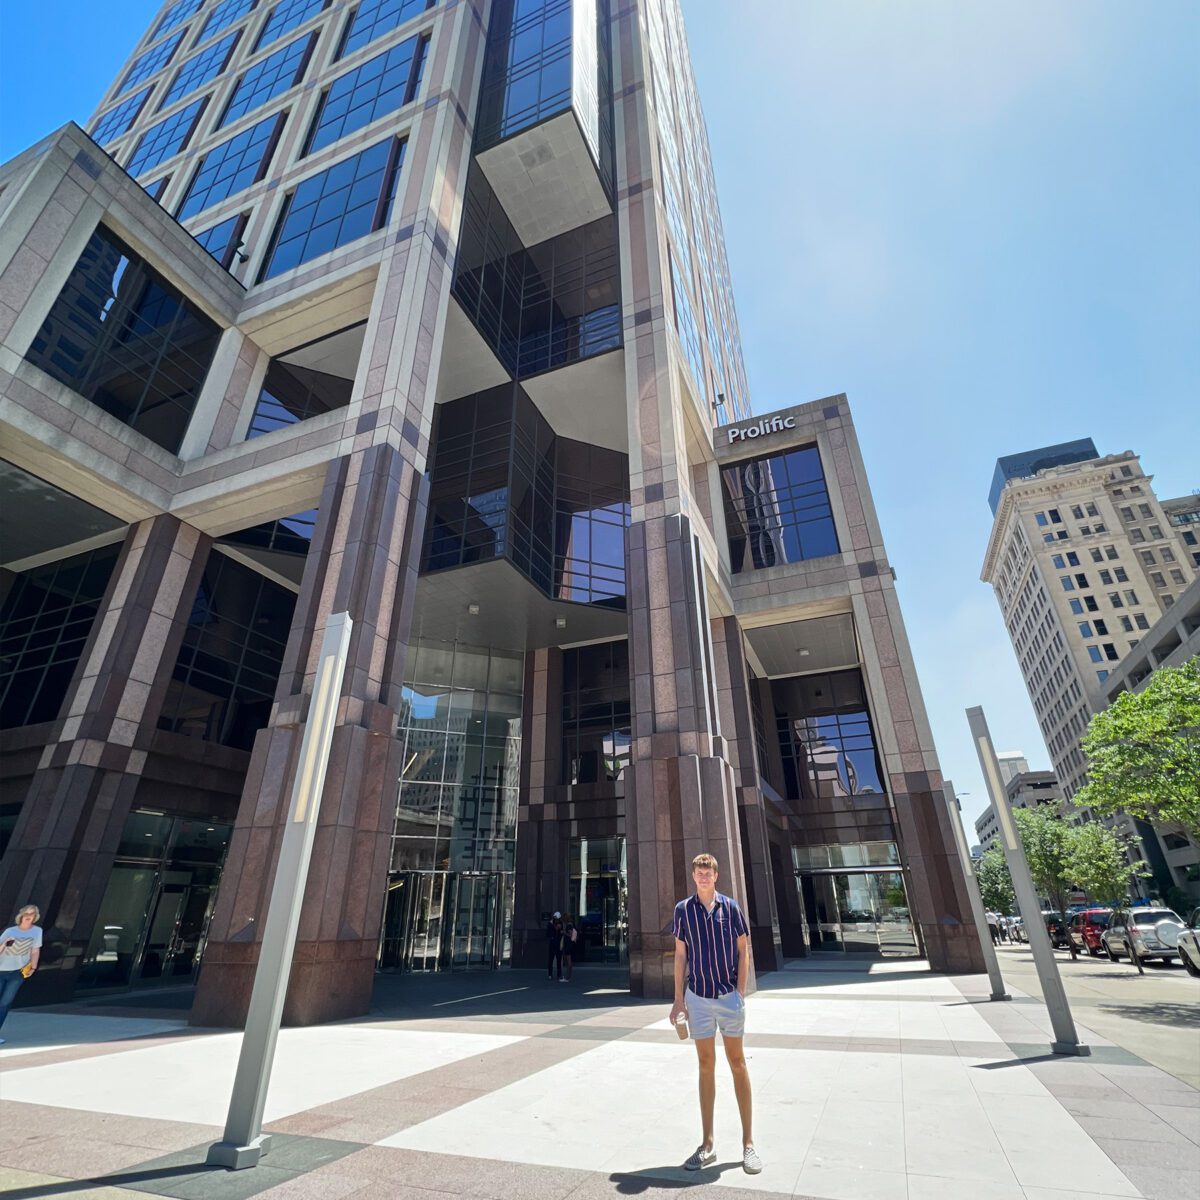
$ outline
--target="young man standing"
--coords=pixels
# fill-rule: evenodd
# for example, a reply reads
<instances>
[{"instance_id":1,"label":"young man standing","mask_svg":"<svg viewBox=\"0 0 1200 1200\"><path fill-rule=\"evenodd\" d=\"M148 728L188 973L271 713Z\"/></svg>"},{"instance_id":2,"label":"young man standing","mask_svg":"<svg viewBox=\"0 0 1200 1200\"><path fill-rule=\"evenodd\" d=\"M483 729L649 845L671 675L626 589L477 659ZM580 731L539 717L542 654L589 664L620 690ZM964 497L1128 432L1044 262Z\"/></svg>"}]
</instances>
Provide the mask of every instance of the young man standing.
<instances>
[{"instance_id":1,"label":"young man standing","mask_svg":"<svg viewBox=\"0 0 1200 1200\"><path fill-rule=\"evenodd\" d=\"M677 904L674 911L675 956L674 961L675 999L669 1016L673 1025L684 1012L698 1053L702 1143L685 1163L687 1170L699 1170L714 1163L713 1126L715 1091L715 1034L720 1029L725 1053L731 1070L742 1126L744 1172L757 1175L763 1164L753 1144L751 1086L743 1048L745 1017L745 994L749 970L748 926L737 901L716 891L718 864L712 854L698 854L691 865L695 894Z\"/></svg>"}]
</instances>

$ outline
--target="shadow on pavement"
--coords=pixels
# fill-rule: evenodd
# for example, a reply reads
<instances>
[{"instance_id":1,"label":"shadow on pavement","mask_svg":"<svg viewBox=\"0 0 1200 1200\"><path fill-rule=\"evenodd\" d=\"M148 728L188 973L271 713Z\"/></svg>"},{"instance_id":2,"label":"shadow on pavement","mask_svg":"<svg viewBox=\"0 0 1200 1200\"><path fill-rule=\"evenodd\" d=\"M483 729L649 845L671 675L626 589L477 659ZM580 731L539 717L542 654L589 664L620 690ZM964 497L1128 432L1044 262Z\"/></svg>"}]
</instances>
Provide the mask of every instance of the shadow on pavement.
<instances>
[{"instance_id":1,"label":"shadow on pavement","mask_svg":"<svg viewBox=\"0 0 1200 1200\"><path fill-rule=\"evenodd\" d=\"M7 1190L3 1192L4 1200L41 1200L45 1198L67 1196L76 1192L85 1192L107 1187L116 1187L186 1176L194 1178L199 1174L228 1173L225 1167L198 1168L194 1165L183 1167L167 1167L138 1171L129 1171L75 1180L59 1179L52 1183Z\"/></svg>"},{"instance_id":2,"label":"shadow on pavement","mask_svg":"<svg viewBox=\"0 0 1200 1200\"><path fill-rule=\"evenodd\" d=\"M640 1195L657 1190L680 1190L716 1182L722 1174L731 1170L742 1171L742 1160L719 1163L699 1171L688 1171L680 1165L648 1169L633 1173L614 1173L609 1176L610 1182L614 1183L617 1195Z\"/></svg>"},{"instance_id":3,"label":"shadow on pavement","mask_svg":"<svg viewBox=\"0 0 1200 1200\"><path fill-rule=\"evenodd\" d=\"M1193 1004L1178 1004L1166 1002L1146 1002L1135 1004L1124 1004L1103 1002L1096 1005L1099 1010L1107 1014L1157 1025L1178 1026L1200 1029L1200 1006Z\"/></svg>"}]
</instances>

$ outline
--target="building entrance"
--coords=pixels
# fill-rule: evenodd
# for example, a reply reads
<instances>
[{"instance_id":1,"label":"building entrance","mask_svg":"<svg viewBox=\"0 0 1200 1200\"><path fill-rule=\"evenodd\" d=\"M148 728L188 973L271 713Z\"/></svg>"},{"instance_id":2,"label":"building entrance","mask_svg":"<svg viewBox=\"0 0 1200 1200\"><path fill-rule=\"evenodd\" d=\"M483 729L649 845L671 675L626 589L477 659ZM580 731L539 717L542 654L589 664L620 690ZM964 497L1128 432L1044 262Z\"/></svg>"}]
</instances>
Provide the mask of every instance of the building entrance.
<instances>
[{"instance_id":1,"label":"building entrance","mask_svg":"<svg viewBox=\"0 0 1200 1200\"><path fill-rule=\"evenodd\" d=\"M390 877L378 962L380 970L424 972L494 968L511 959L512 875L502 872L395 871Z\"/></svg>"},{"instance_id":2,"label":"building entrance","mask_svg":"<svg viewBox=\"0 0 1200 1200\"><path fill-rule=\"evenodd\" d=\"M229 825L135 810L127 819L89 946L84 956L77 987L78 991L110 990L192 982L199 966L230 831Z\"/></svg>"},{"instance_id":3,"label":"building entrance","mask_svg":"<svg viewBox=\"0 0 1200 1200\"><path fill-rule=\"evenodd\" d=\"M831 871L801 872L798 877L811 949L815 952L862 953L890 956L918 955L919 950L902 872L885 870L866 870L852 873Z\"/></svg>"}]
</instances>

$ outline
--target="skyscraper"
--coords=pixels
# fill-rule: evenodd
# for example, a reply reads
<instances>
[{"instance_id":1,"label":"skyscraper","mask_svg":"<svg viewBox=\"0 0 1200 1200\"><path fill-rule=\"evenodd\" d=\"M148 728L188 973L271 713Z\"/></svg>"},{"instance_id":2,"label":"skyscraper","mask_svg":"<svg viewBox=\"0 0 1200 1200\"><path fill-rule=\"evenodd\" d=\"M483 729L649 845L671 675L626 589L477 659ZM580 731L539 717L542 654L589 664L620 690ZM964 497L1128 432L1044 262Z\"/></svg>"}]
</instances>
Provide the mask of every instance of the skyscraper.
<instances>
[{"instance_id":1,"label":"skyscraper","mask_svg":"<svg viewBox=\"0 0 1200 1200\"><path fill-rule=\"evenodd\" d=\"M1198 574L1193 552L1195 522L1186 519L1190 505L1181 500L1159 502L1137 455L1129 451L1101 456L1090 438L1000 458L989 499L995 517L981 577L994 589L1058 779L1068 800L1086 781L1086 764L1080 744L1091 716L1107 706L1107 678ZM1147 860L1161 871L1162 856L1150 827L1137 828Z\"/></svg>"},{"instance_id":2,"label":"skyscraper","mask_svg":"<svg viewBox=\"0 0 1200 1200\"><path fill-rule=\"evenodd\" d=\"M83 133L69 126L0 170L5 484L31 515L6 559L4 765L14 785L0 903L34 895L53 923L34 998L200 975L193 1020L236 1023L244 1009L324 620L347 609L355 624L287 1011L301 1023L365 1011L375 971L541 965L548 912L575 913L590 957L627 965L633 990L662 996L672 989L670 910L700 849L721 859L723 886L747 904L758 971L798 952L926 952L937 968L979 968L934 751L846 398L831 396L753 420L703 119L675 0L542 0L438 5L431 0L176 0L156 18Z\"/></svg>"}]
</instances>

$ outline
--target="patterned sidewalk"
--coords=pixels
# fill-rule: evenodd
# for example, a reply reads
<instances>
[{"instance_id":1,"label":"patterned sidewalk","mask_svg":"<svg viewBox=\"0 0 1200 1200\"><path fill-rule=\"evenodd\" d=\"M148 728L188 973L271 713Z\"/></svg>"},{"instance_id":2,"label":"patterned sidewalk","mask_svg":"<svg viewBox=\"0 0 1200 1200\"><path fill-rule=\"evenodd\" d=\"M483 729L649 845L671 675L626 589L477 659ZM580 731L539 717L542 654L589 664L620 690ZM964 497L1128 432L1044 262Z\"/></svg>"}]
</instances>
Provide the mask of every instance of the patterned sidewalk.
<instances>
[{"instance_id":1,"label":"patterned sidewalk","mask_svg":"<svg viewBox=\"0 0 1200 1200\"><path fill-rule=\"evenodd\" d=\"M765 979L748 1006L747 1052L754 1086L756 1140L767 1166L759 1177L742 1173L736 1110L727 1074L718 1062L716 1167L693 1175L679 1166L698 1141L694 1053L668 1029L665 1004L635 1001L605 971L580 971L571 985L551 984L532 971L381 981L375 1012L359 1021L282 1032L266 1115L267 1129L279 1135L261 1166L238 1173L203 1166L208 1145L220 1135L241 1034L190 1029L167 1010L86 1008L12 1013L0 1057L0 1192L9 1200L160 1195L190 1200L234 1200L263 1194L274 1200L427 1200L463 1196L513 1200L579 1200L718 1186L720 1200L798 1196L837 1200L1091 1200L1108 1196L1171 1200L1200 1195L1200 1091L1080 1027L1093 1056L1068 1060L1048 1054L1049 1026L1041 1004L1019 995L1013 1003L989 1004L985 977L938 977L918 962L799 962Z\"/></svg>"}]
</instances>

